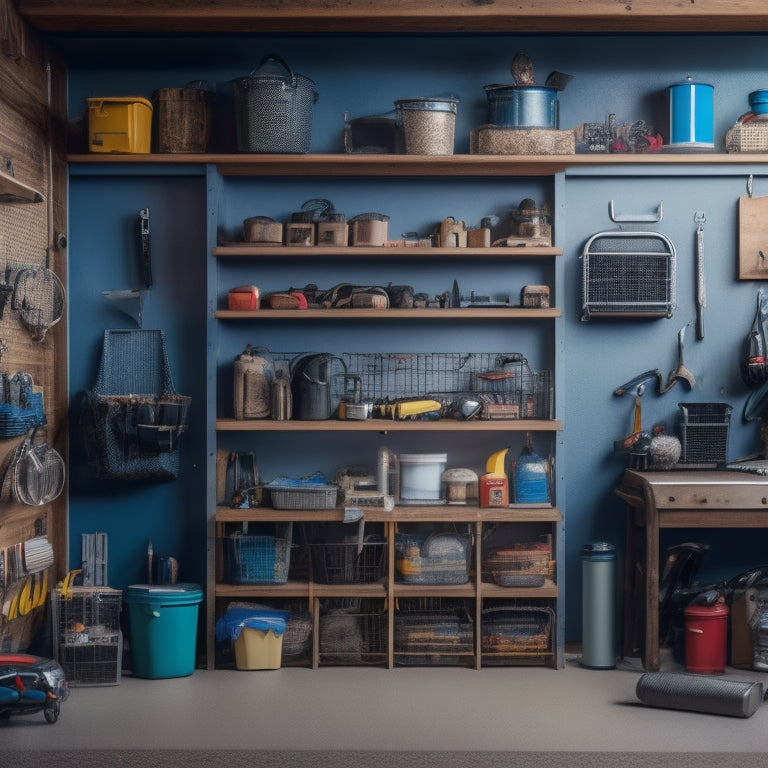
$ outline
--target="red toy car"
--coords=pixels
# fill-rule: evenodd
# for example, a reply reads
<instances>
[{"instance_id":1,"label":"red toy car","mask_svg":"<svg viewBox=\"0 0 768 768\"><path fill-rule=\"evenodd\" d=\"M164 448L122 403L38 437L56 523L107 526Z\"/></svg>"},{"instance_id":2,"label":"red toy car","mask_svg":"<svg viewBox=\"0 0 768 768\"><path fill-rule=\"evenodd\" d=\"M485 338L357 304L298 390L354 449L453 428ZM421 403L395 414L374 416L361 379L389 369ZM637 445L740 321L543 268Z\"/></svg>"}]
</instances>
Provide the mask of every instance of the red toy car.
<instances>
[{"instance_id":1,"label":"red toy car","mask_svg":"<svg viewBox=\"0 0 768 768\"><path fill-rule=\"evenodd\" d=\"M53 660L26 653L0 653L0 717L5 718L19 714L32 714L42 711L47 723L55 723L59 717L61 704L69 696L69 689L64 672L60 665Z\"/></svg>"}]
</instances>

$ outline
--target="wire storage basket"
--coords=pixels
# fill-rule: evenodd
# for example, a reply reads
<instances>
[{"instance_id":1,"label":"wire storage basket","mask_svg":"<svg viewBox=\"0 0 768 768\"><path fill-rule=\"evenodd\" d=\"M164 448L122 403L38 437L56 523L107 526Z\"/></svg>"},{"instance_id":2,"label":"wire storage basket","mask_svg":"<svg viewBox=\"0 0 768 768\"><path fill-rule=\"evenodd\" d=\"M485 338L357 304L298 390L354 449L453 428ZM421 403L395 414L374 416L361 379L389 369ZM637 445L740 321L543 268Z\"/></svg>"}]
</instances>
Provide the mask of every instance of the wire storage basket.
<instances>
[{"instance_id":1,"label":"wire storage basket","mask_svg":"<svg viewBox=\"0 0 768 768\"><path fill-rule=\"evenodd\" d=\"M321 606L321 614L319 618L319 660L321 664L338 665L374 665L386 663L388 650L387 643L387 613L380 604L373 601L350 601L349 605L344 607L329 607Z\"/></svg>"},{"instance_id":2,"label":"wire storage basket","mask_svg":"<svg viewBox=\"0 0 768 768\"><path fill-rule=\"evenodd\" d=\"M238 609L251 609L258 611L268 608L286 612L285 629L282 636L281 665L285 666L289 665L298 666L306 665L311 662L312 624L312 614L306 609L306 601L301 599L287 600L267 600L256 603L247 601L232 601L228 603L227 610ZM233 663L233 648L231 643L217 644L217 664Z\"/></svg>"},{"instance_id":3,"label":"wire storage basket","mask_svg":"<svg viewBox=\"0 0 768 768\"><path fill-rule=\"evenodd\" d=\"M293 523L277 524L276 535L253 535L241 532L236 532L226 537L226 573L228 584L282 584L287 582L291 556Z\"/></svg>"},{"instance_id":4,"label":"wire storage basket","mask_svg":"<svg viewBox=\"0 0 768 768\"><path fill-rule=\"evenodd\" d=\"M546 580L554 574L554 562L551 558L551 549L548 544L535 542L525 543L520 542L494 549L483 558L483 578L488 581L492 581L501 586L510 587L542 587Z\"/></svg>"},{"instance_id":5,"label":"wire storage basket","mask_svg":"<svg viewBox=\"0 0 768 768\"><path fill-rule=\"evenodd\" d=\"M105 587L72 587L64 592L54 592L52 601L53 623L56 634L56 659L65 671L66 678L70 686L102 686L119 684L121 679L122 653L122 634L120 628L120 617L122 605L122 591Z\"/></svg>"},{"instance_id":6,"label":"wire storage basket","mask_svg":"<svg viewBox=\"0 0 768 768\"><path fill-rule=\"evenodd\" d=\"M547 419L552 417L553 401L550 370L534 371L522 354L515 352L485 353L436 352L428 353L342 353L347 368L346 375L333 382L335 392L341 397L350 379L358 380L362 399L375 403L384 403L403 398L428 396L441 402L446 411L451 411L454 403L463 396L470 395L477 397L483 404L482 418Z\"/></svg>"},{"instance_id":7,"label":"wire storage basket","mask_svg":"<svg viewBox=\"0 0 768 768\"><path fill-rule=\"evenodd\" d=\"M398 600L394 620L393 638L394 660L397 665L446 666L471 665L474 661L474 626L466 601L458 599L436 598L405 598Z\"/></svg>"},{"instance_id":8,"label":"wire storage basket","mask_svg":"<svg viewBox=\"0 0 768 768\"><path fill-rule=\"evenodd\" d=\"M358 353L344 352L331 355L342 363L329 369L327 379L329 400L335 406L349 399L351 385L358 401L378 406L406 399L430 398L439 401L446 416L454 413L460 400L468 395L483 404L478 417L485 419L553 419L554 402L552 372L548 369L535 370L524 355L518 352L400 352ZM295 360L312 353L304 352L272 352L271 357L276 360Z\"/></svg>"},{"instance_id":9,"label":"wire storage basket","mask_svg":"<svg viewBox=\"0 0 768 768\"><path fill-rule=\"evenodd\" d=\"M481 644L483 665L539 664L544 663L553 656L553 642L554 612L551 607L525 606L498 606L484 609L481 614Z\"/></svg>"},{"instance_id":10,"label":"wire storage basket","mask_svg":"<svg viewBox=\"0 0 768 768\"><path fill-rule=\"evenodd\" d=\"M672 317L676 303L676 254L673 242L658 232L625 230L603 232L592 236L584 246L582 254L582 321L589 321L593 316L614 317Z\"/></svg>"},{"instance_id":11,"label":"wire storage basket","mask_svg":"<svg viewBox=\"0 0 768 768\"><path fill-rule=\"evenodd\" d=\"M678 403L681 412L679 425L681 442L681 454L678 464L687 464L713 468L726 463L729 426L732 406L722 403Z\"/></svg>"},{"instance_id":12,"label":"wire storage basket","mask_svg":"<svg viewBox=\"0 0 768 768\"><path fill-rule=\"evenodd\" d=\"M356 526L344 523L338 524L313 524L305 527L312 565L312 577L315 582L325 584L374 583L385 576L387 563L387 541L381 533L367 531L362 521Z\"/></svg>"},{"instance_id":13,"label":"wire storage basket","mask_svg":"<svg viewBox=\"0 0 768 768\"><path fill-rule=\"evenodd\" d=\"M472 549L472 540L470 534L437 531L432 533L418 532L397 532L395 536L395 568L397 580L404 583L419 584L463 584L469 581L469 568Z\"/></svg>"}]
</instances>

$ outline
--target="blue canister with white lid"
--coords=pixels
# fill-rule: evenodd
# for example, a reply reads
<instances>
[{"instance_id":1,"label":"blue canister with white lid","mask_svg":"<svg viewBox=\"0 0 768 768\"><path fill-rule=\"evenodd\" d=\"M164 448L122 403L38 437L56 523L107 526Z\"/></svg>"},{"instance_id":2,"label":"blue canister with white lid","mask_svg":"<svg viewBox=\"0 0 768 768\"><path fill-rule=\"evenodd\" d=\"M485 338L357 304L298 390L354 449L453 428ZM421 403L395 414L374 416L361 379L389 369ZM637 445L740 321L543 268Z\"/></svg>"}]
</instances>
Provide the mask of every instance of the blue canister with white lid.
<instances>
[{"instance_id":1,"label":"blue canister with white lid","mask_svg":"<svg viewBox=\"0 0 768 768\"><path fill-rule=\"evenodd\" d=\"M669 87L669 114L670 126L669 147L679 149L714 149L714 86L702 83L696 83L688 80L684 82L674 84Z\"/></svg>"}]
</instances>

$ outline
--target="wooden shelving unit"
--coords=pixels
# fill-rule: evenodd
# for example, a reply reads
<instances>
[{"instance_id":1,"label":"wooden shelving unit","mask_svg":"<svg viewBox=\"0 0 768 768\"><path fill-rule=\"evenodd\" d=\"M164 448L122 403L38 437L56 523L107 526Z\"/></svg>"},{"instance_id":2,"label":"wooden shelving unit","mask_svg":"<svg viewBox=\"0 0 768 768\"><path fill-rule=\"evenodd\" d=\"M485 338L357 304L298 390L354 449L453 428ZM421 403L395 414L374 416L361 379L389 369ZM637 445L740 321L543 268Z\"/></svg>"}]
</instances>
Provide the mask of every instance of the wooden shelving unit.
<instances>
[{"instance_id":1,"label":"wooden shelving unit","mask_svg":"<svg viewBox=\"0 0 768 768\"><path fill-rule=\"evenodd\" d=\"M313 581L311 576L305 580L290 580L283 584L267 585L236 585L223 583L217 578L215 598L228 600L300 599L313 606L315 615L311 666L316 669L320 664L318 629L319 601L325 598L342 599L369 598L381 601L387 608L388 637L386 654L382 661L389 667L394 667L396 656L392 630L398 599L456 599L468 601L478 606L475 617L475 652L466 660L478 669L483 665L480 607L484 599L521 600L556 600L559 594L556 582L548 578L541 587L502 587L484 580L482 574L484 526L502 523L557 523L563 519L560 510L554 507L514 507L506 509L490 509L471 506L436 506L402 507L389 512L375 508L365 509L366 523L384 523L388 550L388 568L385 577L370 583L326 584ZM469 523L473 531L474 547L468 582L460 584L426 585L399 582L395 576L394 542L398 526L425 522ZM260 508L245 510L216 507L217 548L221 547L227 524L249 522L303 523L342 522L344 514L342 509L289 511ZM555 637L545 656L554 661L556 657ZM531 653L530 658L541 658L541 653Z\"/></svg>"}]
</instances>

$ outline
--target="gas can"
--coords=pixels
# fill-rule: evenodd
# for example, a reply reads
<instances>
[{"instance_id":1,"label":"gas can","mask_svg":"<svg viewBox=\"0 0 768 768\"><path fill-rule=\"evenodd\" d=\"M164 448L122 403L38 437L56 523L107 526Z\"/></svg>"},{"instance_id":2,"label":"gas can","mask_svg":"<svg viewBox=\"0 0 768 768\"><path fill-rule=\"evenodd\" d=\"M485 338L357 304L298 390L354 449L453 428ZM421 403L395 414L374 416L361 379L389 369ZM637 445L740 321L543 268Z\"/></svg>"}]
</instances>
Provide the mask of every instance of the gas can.
<instances>
[{"instance_id":1,"label":"gas can","mask_svg":"<svg viewBox=\"0 0 768 768\"><path fill-rule=\"evenodd\" d=\"M488 473L481 476L479 484L480 498L480 507L506 507L509 503L509 498L508 481L506 476L492 473Z\"/></svg>"},{"instance_id":2,"label":"gas can","mask_svg":"<svg viewBox=\"0 0 768 768\"><path fill-rule=\"evenodd\" d=\"M690 672L704 674L724 674L727 657L727 630L729 607L723 603L716 603L712 605L691 605L684 610L685 628L685 667Z\"/></svg>"}]
</instances>

